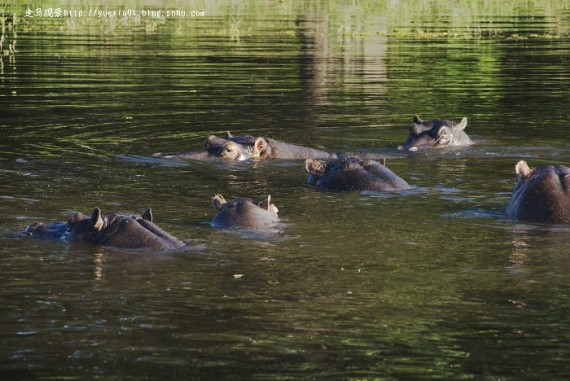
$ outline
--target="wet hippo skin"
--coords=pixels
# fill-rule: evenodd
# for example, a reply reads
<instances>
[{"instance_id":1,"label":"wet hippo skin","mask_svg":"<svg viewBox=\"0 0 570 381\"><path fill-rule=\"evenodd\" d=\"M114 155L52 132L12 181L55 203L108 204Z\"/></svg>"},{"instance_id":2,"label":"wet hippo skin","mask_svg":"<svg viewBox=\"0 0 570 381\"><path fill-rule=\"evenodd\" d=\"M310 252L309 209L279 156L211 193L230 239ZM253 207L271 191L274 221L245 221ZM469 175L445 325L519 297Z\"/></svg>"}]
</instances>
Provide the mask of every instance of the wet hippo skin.
<instances>
[{"instance_id":1,"label":"wet hippo skin","mask_svg":"<svg viewBox=\"0 0 570 381\"><path fill-rule=\"evenodd\" d=\"M223 138L213 135L209 136L204 143L204 149L208 155L228 160L272 159L296 159L319 158L327 159L336 157L336 155L308 147L295 145L279 141L274 139L261 137L255 137L250 135L238 136L234 136L227 132L227 137Z\"/></svg>"},{"instance_id":2,"label":"wet hippo skin","mask_svg":"<svg viewBox=\"0 0 570 381\"><path fill-rule=\"evenodd\" d=\"M467 124L467 118L463 117L459 123L444 119L437 119L422 121L416 114L412 119L412 126L409 127L409 136L402 146L397 149L412 151L425 150L435 148L470 145L472 143L469 137L465 132Z\"/></svg>"},{"instance_id":3,"label":"wet hippo skin","mask_svg":"<svg viewBox=\"0 0 570 381\"><path fill-rule=\"evenodd\" d=\"M79 213L74 213L67 223L56 223L49 225L38 223L31 224L25 229L26 234L36 237L51 239L59 239L67 241L85 241L118 248L137 249L164 250L185 247L184 243L161 229L153 223L152 211L148 209L143 215L118 212L114 212L104 215L99 208L95 208L90 217Z\"/></svg>"},{"instance_id":4,"label":"wet hippo skin","mask_svg":"<svg viewBox=\"0 0 570 381\"><path fill-rule=\"evenodd\" d=\"M409 189L408 183L391 171L382 163L372 160L338 154L338 158L327 163L313 159L309 159L305 161L306 170L309 172L308 183L315 186L322 191L341 191L362 190L385 191L393 191Z\"/></svg>"},{"instance_id":5,"label":"wet hippo skin","mask_svg":"<svg viewBox=\"0 0 570 381\"><path fill-rule=\"evenodd\" d=\"M262 201L258 201L246 198L239 198L229 202L221 195L217 195L212 198L212 204L218 211L211 224L214 227L220 227L224 228L231 227L237 227L257 229L262 229L269 228L278 222L278 209L275 205L271 203L271 197L269 196Z\"/></svg>"},{"instance_id":6,"label":"wet hippo skin","mask_svg":"<svg viewBox=\"0 0 570 381\"><path fill-rule=\"evenodd\" d=\"M548 223L570 224L570 168L562 165L549 165L532 169L526 162L521 160L516 164L515 169L517 180L510 199L505 211L508 218Z\"/></svg>"}]
</instances>

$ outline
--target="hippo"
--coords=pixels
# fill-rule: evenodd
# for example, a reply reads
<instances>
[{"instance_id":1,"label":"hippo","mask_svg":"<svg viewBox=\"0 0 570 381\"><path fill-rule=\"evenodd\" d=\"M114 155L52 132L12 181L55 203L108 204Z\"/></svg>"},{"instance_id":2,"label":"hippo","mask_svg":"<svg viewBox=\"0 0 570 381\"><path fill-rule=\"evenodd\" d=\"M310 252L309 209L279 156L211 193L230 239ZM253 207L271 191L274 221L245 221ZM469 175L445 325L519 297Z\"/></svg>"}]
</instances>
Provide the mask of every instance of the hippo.
<instances>
[{"instance_id":1,"label":"hippo","mask_svg":"<svg viewBox=\"0 0 570 381\"><path fill-rule=\"evenodd\" d=\"M216 157L227 160L235 160L240 161L254 159L298 159L317 158L326 159L335 158L335 155L317 149L285 143L274 139L261 137L255 137L250 135L238 136L234 136L228 132L226 138L222 138L214 135L209 136L204 143L204 148L210 157Z\"/></svg>"},{"instance_id":2,"label":"hippo","mask_svg":"<svg viewBox=\"0 0 570 381\"><path fill-rule=\"evenodd\" d=\"M239 227L251 229L268 229L278 222L278 209L275 205L271 203L271 195L262 201L257 201L245 198L240 198L227 202L223 196L218 194L212 198L212 204L219 211L210 224L214 227L224 228L233 227Z\"/></svg>"},{"instance_id":3,"label":"hippo","mask_svg":"<svg viewBox=\"0 0 570 381\"><path fill-rule=\"evenodd\" d=\"M51 224L46 224L38 222L34 222L26 227L23 234L33 237L37 237L45 239L54 240L63 240L67 239L67 233L70 226L66 223L58 222Z\"/></svg>"},{"instance_id":4,"label":"hippo","mask_svg":"<svg viewBox=\"0 0 570 381\"><path fill-rule=\"evenodd\" d=\"M401 150L415 151L436 148L469 145L473 143L464 131L467 125L467 118L463 117L459 123L444 119L435 119L426 121L422 121L417 115L413 115L412 125L409 129L409 136L402 146L397 147Z\"/></svg>"},{"instance_id":5,"label":"hippo","mask_svg":"<svg viewBox=\"0 0 570 381\"><path fill-rule=\"evenodd\" d=\"M562 165L550 165L531 169L525 161L521 160L515 165L515 172L518 178L505 211L508 218L539 222L561 224L570 224L570 168Z\"/></svg>"},{"instance_id":6,"label":"hippo","mask_svg":"<svg viewBox=\"0 0 570 381\"><path fill-rule=\"evenodd\" d=\"M185 244L161 229L153 223L153 216L150 208L143 215L114 212L103 215L99 208L95 208L89 218L81 213L74 213L66 224L62 223L56 223L49 225L35 223L30 225L26 229L26 233L32 236L53 239L59 239L67 241L87 241L118 248L133 249L139 249L162 250L182 248Z\"/></svg>"},{"instance_id":7,"label":"hippo","mask_svg":"<svg viewBox=\"0 0 570 381\"><path fill-rule=\"evenodd\" d=\"M350 191L354 190L391 191L405 190L410 188L407 182L395 174L385 166L384 159L381 163L370 159L363 159L353 156L349 156L339 153L338 158L327 163L313 159L307 159L305 163L306 169L309 172L308 183L315 186L321 191Z\"/></svg>"}]
</instances>

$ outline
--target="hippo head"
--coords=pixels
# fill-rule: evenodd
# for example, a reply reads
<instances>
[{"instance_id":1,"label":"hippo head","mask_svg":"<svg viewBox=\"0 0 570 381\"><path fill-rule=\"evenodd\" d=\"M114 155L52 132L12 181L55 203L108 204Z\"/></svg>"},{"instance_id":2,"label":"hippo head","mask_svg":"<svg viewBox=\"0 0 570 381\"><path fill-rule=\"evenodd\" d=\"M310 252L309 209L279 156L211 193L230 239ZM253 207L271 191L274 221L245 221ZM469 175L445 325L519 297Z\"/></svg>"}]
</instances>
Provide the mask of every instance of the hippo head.
<instances>
[{"instance_id":1,"label":"hippo head","mask_svg":"<svg viewBox=\"0 0 570 381\"><path fill-rule=\"evenodd\" d=\"M152 213L150 209L146 211L143 215L113 212L106 215L102 215L100 208L95 208L90 218L80 213L74 213L69 222L68 240L73 241L83 240L98 243L107 246L129 249L142 249L161 250L181 248L185 246L185 244L161 229L152 222Z\"/></svg>"},{"instance_id":2,"label":"hippo head","mask_svg":"<svg viewBox=\"0 0 570 381\"><path fill-rule=\"evenodd\" d=\"M31 236L68 241L87 241L118 248L162 250L182 248L186 245L154 224L152 212L149 208L143 215L113 212L103 215L99 208L95 208L90 216L86 216L81 213L74 213L67 223L55 223L51 225L37 223L29 224L24 233Z\"/></svg>"},{"instance_id":3,"label":"hippo head","mask_svg":"<svg viewBox=\"0 0 570 381\"><path fill-rule=\"evenodd\" d=\"M66 239L68 230L68 224L66 223L57 222L52 224L47 224L35 222L25 227L24 234L29 236L47 239L51 239L55 240Z\"/></svg>"},{"instance_id":4,"label":"hippo head","mask_svg":"<svg viewBox=\"0 0 570 381\"><path fill-rule=\"evenodd\" d=\"M506 209L507 217L524 220L541 222L570 224L570 168L560 165L550 165L533 169L529 167L527 163L521 160L516 164L515 169L517 180L510 199Z\"/></svg>"},{"instance_id":5,"label":"hippo head","mask_svg":"<svg viewBox=\"0 0 570 381\"><path fill-rule=\"evenodd\" d=\"M217 227L239 227L259 229L263 229L269 227L278 221L278 209L275 205L271 203L271 195L261 201L251 200L252 199L241 198L228 202L225 199L222 195L217 195L212 198L212 205L219 211L212 221L212 226Z\"/></svg>"},{"instance_id":6,"label":"hippo head","mask_svg":"<svg viewBox=\"0 0 570 381\"><path fill-rule=\"evenodd\" d=\"M373 176L365 169L375 165L384 166L384 160L380 163L370 160L363 160L357 157L352 157L339 153L337 159L326 162L314 159L307 159L305 162L305 168L309 174L306 182L310 185L317 186L320 190L331 191L364 190L370 182L374 181Z\"/></svg>"},{"instance_id":7,"label":"hippo head","mask_svg":"<svg viewBox=\"0 0 570 381\"><path fill-rule=\"evenodd\" d=\"M403 146L397 148L403 150L416 151L424 149L437 148L458 145L463 145L472 143L464 131L467 125L467 118L465 117L458 123L443 119L438 119L423 121L416 115L413 116L412 124L409 128L409 135Z\"/></svg>"},{"instance_id":8,"label":"hippo head","mask_svg":"<svg viewBox=\"0 0 570 381\"><path fill-rule=\"evenodd\" d=\"M307 159L305 162L306 169L309 173L307 183L315 186L322 191L341 191L362 190L385 191L400 190L409 189L409 185L385 166L385 160L378 161L350 156L339 153L336 159L332 160L327 163L313 159Z\"/></svg>"},{"instance_id":9,"label":"hippo head","mask_svg":"<svg viewBox=\"0 0 570 381\"><path fill-rule=\"evenodd\" d=\"M305 162L305 167L309 175L307 181L308 184L311 185L316 186L320 178L323 177L326 171L327 165L326 163L319 160L311 159L307 159Z\"/></svg>"},{"instance_id":10,"label":"hippo head","mask_svg":"<svg viewBox=\"0 0 570 381\"><path fill-rule=\"evenodd\" d=\"M260 158L268 155L269 146L266 140L261 137L254 137L249 135L233 137L228 131L227 133L227 137L223 138L213 135L209 136L204 143L204 148L210 156L214 156L226 160L233 160L240 161Z\"/></svg>"},{"instance_id":11,"label":"hippo head","mask_svg":"<svg viewBox=\"0 0 570 381\"><path fill-rule=\"evenodd\" d=\"M145 220L151 222L153 221L152 209L148 209L143 215L136 214L120 213L114 212L104 216L99 208L95 208L90 217L78 212L75 212L68 221L69 230L68 231L68 240L73 241L85 240L86 241L98 241L100 235L109 231L110 227L119 223L124 220L130 219L136 221Z\"/></svg>"}]
</instances>

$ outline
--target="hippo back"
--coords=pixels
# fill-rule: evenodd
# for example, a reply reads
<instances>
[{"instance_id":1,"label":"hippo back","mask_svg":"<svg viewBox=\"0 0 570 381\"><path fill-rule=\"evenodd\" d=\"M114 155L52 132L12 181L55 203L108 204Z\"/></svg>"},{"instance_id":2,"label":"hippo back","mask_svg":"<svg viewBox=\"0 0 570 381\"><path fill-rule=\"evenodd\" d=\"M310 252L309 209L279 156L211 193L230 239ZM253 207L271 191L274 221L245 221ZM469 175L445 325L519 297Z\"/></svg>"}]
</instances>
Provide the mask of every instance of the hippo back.
<instances>
[{"instance_id":1,"label":"hippo back","mask_svg":"<svg viewBox=\"0 0 570 381\"><path fill-rule=\"evenodd\" d=\"M310 173L308 181L311 185L316 185L319 190L324 191L348 191L357 190L392 191L409 189L410 187L405 181L383 165L373 160L363 160L357 157L350 157L340 154L338 159L330 161L325 166L321 164L320 170L313 170L312 165L320 162L312 160L306 160L307 169Z\"/></svg>"},{"instance_id":2,"label":"hippo back","mask_svg":"<svg viewBox=\"0 0 570 381\"><path fill-rule=\"evenodd\" d=\"M270 227L278 221L278 216L274 209L268 210L261 206L262 203L249 199L238 199L230 202L226 202L214 218L211 224L214 227L224 228L233 227L238 227L254 229L265 229Z\"/></svg>"},{"instance_id":3,"label":"hippo back","mask_svg":"<svg viewBox=\"0 0 570 381\"><path fill-rule=\"evenodd\" d=\"M269 159L296 159L319 158L333 158L336 156L320 150L311 148L282 142L271 138L257 137L249 135L234 136L229 133L226 139L213 135L209 136L204 143L204 148L207 155L229 160Z\"/></svg>"},{"instance_id":4,"label":"hippo back","mask_svg":"<svg viewBox=\"0 0 570 381\"><path fill-rule=\"evenodd\" d=\"M530 169L525 161L520 161L515 168L518 179L512 193L511 198L505 210L507 217L522 220L550 223L570 224L570 168L560 165L550 165L533 169Z\"/></svg>"},{"instance_id":5,"label":"hippo back","mask_svg":"<svg viewBox=\"0 0 570 381\"><path fill-rule=\"evenodd\" d=\"M165 232L156 225L150 221L125 218L113 223L110 227L97 236L96 242L107 246L111 246L120 248L137 249L163 250L180 248L185 245L176 238Z\"/></svg>"},{"instance_id":6,"label":"hippo back","mask_svg":"<svg viewBox=\"0 0 570 381\"><path fill-rule=\"evenodd\" d=\"M185 244L161 229L151 221L152 217L149 210L143 216L124 213L111 213L103 216L97 207L90 218L78 213L74 214L69 223L70 229L69 240L75 241L80 240L93 242L108 246L129 249L140 249L163 250L181 248L185 246ZM146 216L150 213L150 217Z\"/></svg>"},{"instance_id":7,"label":"hippo back","mask_svg":"<svg viewBox=\"0 0 570 381\"><path fill-rule=\"evenodd\" d=\"M264 138L267 143L267 147L263 154L266 157L277 159L307 159L311 158L320 159L329 159L336 158L336 154L331 154L327 152L308 147L295 145L268 138Z\"/></svg>"}]
</instances>

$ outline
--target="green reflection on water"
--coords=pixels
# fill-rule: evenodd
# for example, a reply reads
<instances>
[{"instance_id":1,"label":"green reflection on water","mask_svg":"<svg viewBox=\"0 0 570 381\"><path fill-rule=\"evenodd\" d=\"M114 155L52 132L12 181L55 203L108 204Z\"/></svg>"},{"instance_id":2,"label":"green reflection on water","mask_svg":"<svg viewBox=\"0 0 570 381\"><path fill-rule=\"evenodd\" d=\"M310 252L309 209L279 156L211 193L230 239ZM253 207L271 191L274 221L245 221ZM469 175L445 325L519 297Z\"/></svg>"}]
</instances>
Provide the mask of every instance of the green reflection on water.
<instances>
[{"instance_id":1,"label":"green reflection on water","mask_svg":"<svg viewBox=\"0 0 570 381\"><path fill-rule=\"evenodd\" d=\"M564 36L567 2L524 3L470 2L464 5L445 2L303 2L201 2L212 16L201 21L112 20L45 20L17 23L17 60L5 66L1 99L2 229L13 231L34 220L65 220L73 210L87 212L97 205L107 210L139 211L152 206L159 226L202 249L163 258L84 246L23 240L2 236L1 293L5 311L0 316L4 369L29 370L31 376L124 378L128 377L217 378L472 378L563 379L568 372L568 229L506 222L499 216L514 182L513 165L521 156L540 164L558 160L567 164L568 41L501 41L512 35ZM468 132L479 138L475 146L465 150L388 159L388 166L417 188L408 194L321 194L307 188L304 167L300 162L222 164L194 162L167 165L151 158L155 150L180 153L199 148L207 135L225 130L261 134L331 150L376 152L403 142L413 113L427 117L470 117ZM283 233L271 237L216 230L205 224L214 216L209 197L220 192L232 197L273 195L285 224ZM89 6L92 2L50 2L39 6Z\"/></svg>"},{"instance_id":2,"label":"green reflection on water","mask_svg":"<svg viewBox=\"0 0 570 381\"><path fill-rule=\"evenodd\" d=\"M454 2L443 0L431 0L411 1L395 0L347 2L343 1L280 1L277 6L270 1L194 1L189 3L136 1L122 2L70 0L64 2L45 0L36 2L32 5L12 1L7 2L9 15L15 14L25 18L20 26L22 31L58 29L65 32L74 32L96 28L101 34L112 34L136 31L147 33L155 33L169 22L180 35L212 35L225 36L234 41L257 35L280 34L294 37L299 31L296 25L300 22L322 21L323 25L314 32L346 38L385 36L405 38L438 39L505 38L515 40L534 38L548 39L568 37L570 4L569 0L537 0L521 2L511 1L476 1ZM112 11L136 10L133 16L96 17L40 18L41 22L24 17L26 9L43 11L56 9L81 10L89 15L89 10ZM162 17L142 16L142 10L160 11L164 14L169 9L186 11L185 16ZM202 18L211 22L212 17L217 21L215 25L196 26ZM205 16L192 16L192 11L205 11Z\"/></svg>"}]
</instances>

